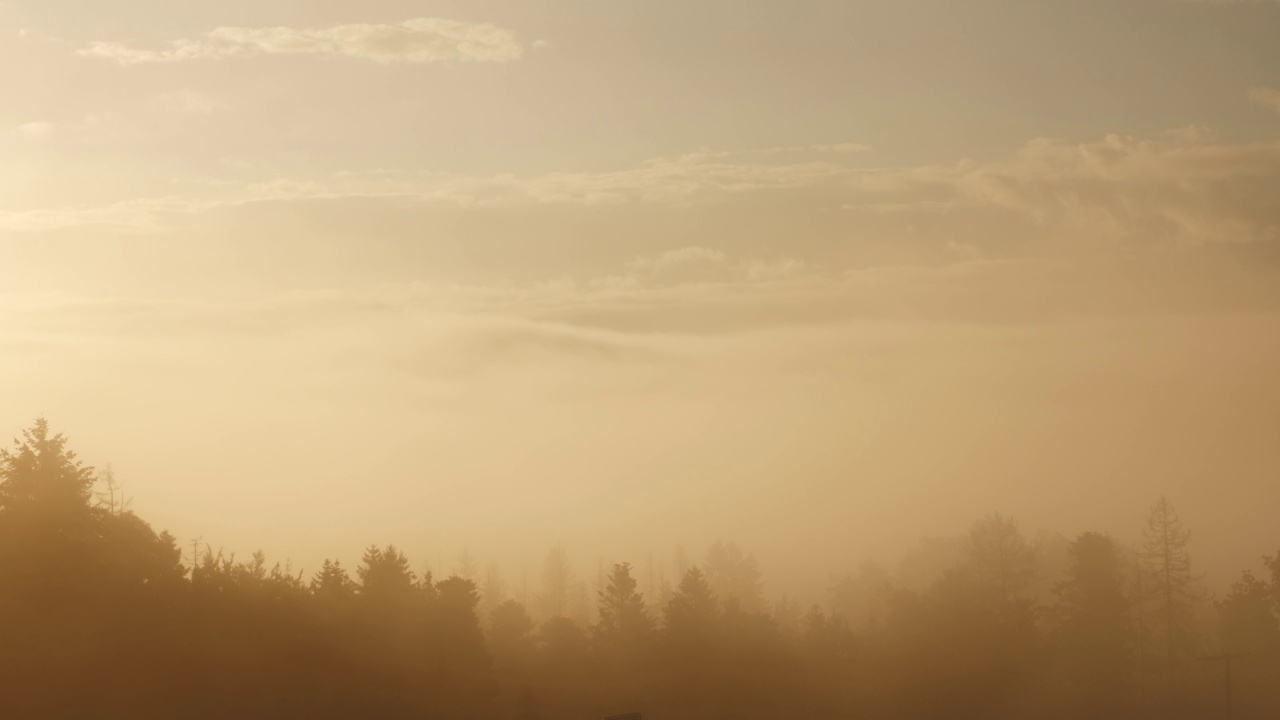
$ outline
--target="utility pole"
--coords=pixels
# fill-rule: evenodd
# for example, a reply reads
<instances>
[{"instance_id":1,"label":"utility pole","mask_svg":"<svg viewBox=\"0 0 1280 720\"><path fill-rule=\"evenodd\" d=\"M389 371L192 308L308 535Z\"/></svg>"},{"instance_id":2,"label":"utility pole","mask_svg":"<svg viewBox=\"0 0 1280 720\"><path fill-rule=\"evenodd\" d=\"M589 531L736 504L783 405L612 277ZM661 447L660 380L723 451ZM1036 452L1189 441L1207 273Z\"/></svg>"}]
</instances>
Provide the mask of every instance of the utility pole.
<instances>
[{"instance_id":1,"label":"utility pole","mask_svg":"<svg viewBox=\"0 0 1280 720\"><path fill-rule=\"evenodd\" d=\"M1220 661L1224 663L1224 719L1233 720L1232 664L1234 660L1253 657L1253 653L1228 653L1223 655L1199 658L1203 661Z\"/></svg>"}]
</instances>

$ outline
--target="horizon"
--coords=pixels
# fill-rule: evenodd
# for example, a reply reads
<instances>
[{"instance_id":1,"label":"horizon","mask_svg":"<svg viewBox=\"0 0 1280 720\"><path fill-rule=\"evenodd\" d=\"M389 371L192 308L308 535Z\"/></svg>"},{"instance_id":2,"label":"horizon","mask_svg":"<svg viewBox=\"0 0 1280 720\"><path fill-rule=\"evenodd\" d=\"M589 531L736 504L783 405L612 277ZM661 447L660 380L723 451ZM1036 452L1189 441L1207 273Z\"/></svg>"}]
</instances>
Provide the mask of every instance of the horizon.
<instances>
[{"instance_id":1,"label":"horizon","mask_svg":"<svg viewBox=\"0 0 1280 720\"><path fill-rule=\"evenodd\" d=\"M0 310L4 315L0 426L16 429L45 413L98 465L114 464L144 516L182 536L315 564L380 538L427 555L472 551L521 563L523 547L564 544L585 559L733 539L754 550L784 585L822 592L789 558L800 552L852 567L866 559L890 562L922 535L960 535L972 519L997 510L1050 533L1134 532L1153 497L1174 497L1205 541L1198 551L1214 568L1252 562L1272 545L1266 508L1280 501L1280 272L1280 49L1280 6L1271 2L963 2L643 3L375 2L362 5L237 2L174 8L147 0L98 3L0 2L0 75L10 98L0 116Z\"/></svg>"}]
</instances>

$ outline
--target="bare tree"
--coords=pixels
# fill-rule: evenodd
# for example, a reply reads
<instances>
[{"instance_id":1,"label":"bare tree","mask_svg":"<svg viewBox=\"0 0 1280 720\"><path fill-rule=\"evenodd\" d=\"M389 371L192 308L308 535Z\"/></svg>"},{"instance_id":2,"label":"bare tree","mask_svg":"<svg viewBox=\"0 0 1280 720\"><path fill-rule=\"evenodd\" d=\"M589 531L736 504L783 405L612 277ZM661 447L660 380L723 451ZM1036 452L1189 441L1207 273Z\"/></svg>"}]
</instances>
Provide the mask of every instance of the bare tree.
<instances>
[{"instance_id":1,"label":"bare tree","mask_svg":"<svg viewBox=\"0 0 1280 720\"><path fill-rule=\"evenodd\" d=\"M97 481L103 488L95 493L98 506L106 510L110 515L119 516L128 511L132 498L127 496L120 481L116 477L112 466L108 464L100 471Z\"/></svg>"}]
</instances>

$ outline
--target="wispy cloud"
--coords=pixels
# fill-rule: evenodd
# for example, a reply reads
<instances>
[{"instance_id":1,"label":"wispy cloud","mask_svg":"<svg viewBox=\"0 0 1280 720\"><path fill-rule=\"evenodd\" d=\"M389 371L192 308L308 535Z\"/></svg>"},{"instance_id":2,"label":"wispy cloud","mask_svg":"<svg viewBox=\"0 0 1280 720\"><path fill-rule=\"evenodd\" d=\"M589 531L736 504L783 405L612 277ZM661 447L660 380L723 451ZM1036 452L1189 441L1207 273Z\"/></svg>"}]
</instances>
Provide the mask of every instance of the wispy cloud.
<instances>
[{"instance_id":1,"label":"wispy cloud","mask_svg":"<svg viewBox=\"0 0 1280 720\"><path fill-rule=\"evenodd\" d=\"M139 199L97 206L86 205L18 210L0 210L0 231L39 232L79 228L90 228L131 233L159 232L164 230L166 218L175 214L188 214L217 207L217 203L172 197Z\"/></svg>"},{"instance_id":2,"label":"wispy cloud","mask_svg":"<svg viewBox=\"0 0 1280 720\"><path fill-rule=\"evenodd\" d=\"M698 246L691 246L668 251L654 258L638 258L632 262L632 267L641 270L657 270L670 267L704 263L718 263L726 261L726 257L723 252L710 248Z\"/></svg>"},{"instance_id":3,"label":"wispy cloud","mask_svg":"<svg viewBox=\"0 0 1280 720\"><path fill-rule=\"evenodd\" d=\"M45 121L36 121L22 124L16 127L13 131L16 135L27 138L42 138L52 135L55 129L55 124Z\"/></svg>"},{"instance_id":4,"label":"wispy cloud","mask_svg":"<svg viewBox=\"0 0 1280 720\"><path fill-rule=\"evenodd\" d=\"M1199 142L1202 132L1193 137L1170 135L1155 140L1113 135L1097 142L1081 143L1041 140L1027 144L1014 160L969 170L959 180L965 202L1015 210L1031 218L1055 237L1078 243L1090 242L1184 246L1249 243L1280 238L1280 209L1270 200L1280 192L1280 144L1223 145Z\"/></svg>"},{"instance_id":5,"label":"wispy cloud","mask_svg":"<svg viewBox=\"0 0 1280 720\"><path fill-rule=\"evenodd\" d=\"M1250 89L1249 97L1252 102L1280 114L1280 90L1264 87L1254 87Z\"/></svg>"},{"instance_id":6,"label":"wispy cloud","mask_svg":"<svg viewBox=\"0 0 1280 720\"><path fill-rule=\"evenodd\" d=\"M728 213L735 203L776 203L780 212L805 213L843 208L841 227L850 233L860 226L883 228L885 221L913 225L925 218L949 217L999 225L998 237L1010 238L1008 222L1017 222L1020 233L1063 244L1127 246L1238 245L1280 239L1280 209L1270 200L1280 192L1280 144L1220 144L1203 131L1166 133L1147 139L1115 136L1084 143L1037 139L1006 159L981 163L963 162L948 166L863 167L846 159L706 152L657 159L613 171L481 176L434 173L340 173L316 179L187 184L193 195L133 201L106 207L37 210L0 216L0 226L16 229L62 228L77 225L162 227L166 217L255 204L362 200L405 207L448 207L480 212L517 208L578 207L646 212L675 207L720 207ZM648 271L687 272L689 267L725 265L711 248L690 247L644 261ZM970 225L974 237L942 237L971 246L983 245L981 226Z\"/></svg>"},{"instance_id":7,"label":"wispy cloud","mask_svg":"<svg viewBox=\"0 0 1280 720\"><path fill-rule=\"evenodd\" d=\"M155 97L148 103L155 109L174 114L183 115L209 115L227 108L227 104L220 99L188 89L165 93Z\"/></svg>"},{"instance_id":8,"label":"wispy cloud","mask_svg":"<svg viewBox=\"0 0 1280 720\"><path fill-rule=\"evenodd\" d=\"M265 28L219 27L202 38L174 40L162 49L139 48L115 42L95 42L77 52L82 56L106 59L125 65L228 58L256 54L297 54L345 56L383 63L511 62L522 58L525 49L512 30L486 23L470 23L437 18L417 18L394 24L347 24L324 28L269 27Z\"/></svg>"},{"instance_id":9,"label":"wispy cloud","mask_svg":"<svg viewBox=\"0 0 1280 720\"><path fill-rule=\"evenodd\" d=\"M167 48L158 50L137 48L114 42L96 41L78 51L78 55L109 60L124 65L132 65L152 63L164 63L205 59L217 59L242 54L245 48L232 45L223 45L208 41L178 40L170 43Z\"/></svg>"},{"instance_id":10,"label":"wispy cloud","mask_svg":"<svg viewBox=\"0 0 1280 720\"><path fill-rule=\"evenodd\" d=\"M858 143L838 143L836 144L814 145L809 147L813 151L838 154L870 152L873 148L869 145Z\"/></svg>"}]
</instances>

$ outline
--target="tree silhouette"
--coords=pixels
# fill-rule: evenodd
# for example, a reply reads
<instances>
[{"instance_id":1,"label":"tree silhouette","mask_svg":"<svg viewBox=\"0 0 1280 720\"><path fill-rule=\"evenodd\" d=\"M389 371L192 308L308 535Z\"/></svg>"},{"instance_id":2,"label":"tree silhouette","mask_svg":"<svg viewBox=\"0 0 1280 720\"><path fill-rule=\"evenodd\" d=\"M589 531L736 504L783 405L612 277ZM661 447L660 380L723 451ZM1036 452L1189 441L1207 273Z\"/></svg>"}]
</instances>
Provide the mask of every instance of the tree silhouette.
<instances>
[{"instance_id":1,"label":"tree silhouette","mask_svg":"<svg viewBox=\"0 0 1280 720\"><path fill-rule=\"evenodd\" d=\"M1071 678L1077 685L1076 696L1080 712L1095 716L1119 713L1129 705L1132 665L1132 631L1128 599L1125 592L1124 560L1116 543L1105 534L1084 533L1068 546L1069 562L1066 579L1055 585L1057 626L1054 641L1063 654Z\"/></svg>"},{"instance_id":2,"label":"tree silhouette","mask_svg":"<svg viewBox=\"0 0 1280 720\"><path fill-rule=\"evenodd\" d=\"M326 559L310 583L310 591L317 600L329 606L338 606L348 604L355 598L358 588L345 569L341 567L340 562Z\"/></svg>"},{"instance_id":3,"label":"tree silhouette","mask_svg":"<svg viewBox=\"0 0 1280 720\"><path fill-rule=\"evenodd\" d=\"M1203 600L1203 596L1195 591L1194 584L1199 578L1192 573L1191 561L1188 549L1192 533L1183 524L1173 506L1164 496L1149 511L1144 532L1144 543L1140 555L1144 570L1153 580L1154 590L1149 596L1163 634L1165 654L1166 704L1173 707L1175 688L1174 668L1178 654L1187 649L1191 609L1194 603Z\"/></svg>"},{"instance_id":4,"label":"tree silhouette","mask_svg":"<svg viewBox=\"0 0 1280 720\"><path fill-rule=\"evenodd\" d=\"M651 621L646 613L642 595L637 590L637 581L632 577L631 567L627 562L614 565L609 575L606 587L599 595L598 602L599 621L595 628L597 643L608 651L626 653L638 651L652 629Z\"/></svg>"},{"instance_id":5,"label":"tree silhouette","mask_svg":"<svg viewBox=\"0 0 1280 720\"><path fill-rule=\"evenodd\" d=\"M1276 605L1270 585L1259 580L1248 570L1232 586L1230 592L1216 604L1221 620L1221 633L1224 651L1234 654L1255 654L1271 652L1280 647L1280 623L1275 615Z\"/></svg>"},{"instance_id":6,"label":"tree silhouette","mask_svg":"<svg viewBox=\"0 0 1280 720\"><path fill-rule=\"evenodd\" d=\"M97 480L104 488L96 493L98 506L106 510L110 515L119 516L125 513L131 503L131 498L126 495L121 483L117 479L111 466L107 465L100 474Z\"/></svg>"},{"instance_id":7,"label":"tree silhouette","mask_svg":"<svg viewBox=\"0 0 1280 720\"><path fill-rule=\"evenodd\" d=\"M535 648L533 633L535 629L535 623L525 607L515 600L506 600L492 611L489 623L491 644L500 656L530 656Z\"/></svg>"},{"instance_id":8,"label":"tree silhouette","mask_svg":"<svg viewBox=\"0 0 1280 720\"><path fill-rule=\"evenodd\" d=\"M361 564L357 571L360 582L360 592L363 597L376 602L403 601L413 595L417 585L416 579L406 556L393 546L382 549L372 545L364 553Z\"/></svg>"},{"instance_id":9,"label":"tree silhouette","mask_svg":"<svg viewBox=\"0 0 1280 720\"><path fill-rule=\"evenodd\" d=\"M471 553L469 548L464 548L456 560L453 574L459 577L469 580L476 580L479 570L479 563Z\"/></svg>"},{"instance_id":10,"label":"tree silhouette","mask_svg":"<svg viewBox=\"0 0 1280 720\"><path fill-rule=\"evenodd\" d=\"M541 580L541 591L538 597L538 607L541 617L545 619L564 616L568 613L572 590L572 572L563 546L556 546L549 551L545 562Z\"/></svg>"},{"instance_id":11,"label":"tree silhouette","mask_svg":"<svg viewBox=\"0 0 1280 720\"><path fill-rule=\"evenodd\" d=\"M1280 688L1259 682L1280 642L1275 594L1280 590L1280 558L1266 557L1267 576L1245 572L1216 606L1219 624L1204 624L1187 552L1189 534L1164 500L1150 514L1143 551L1126 555L1100 532L1029 547L1014 522L997 514L978 521L966 538L926 541L892 572L874 565L835 576L830 615L817 605L807 613L785 595L766 614L762 576L752 557L730 542L713 545L702 567L688 567L668 587L655 559L651 594L642 594L630 564L601 565L592 625L586 583L573 580L563 547L549 552L536 614L559 612L536 627L526 605L508 599L497 565L489 566L482 594L472 578L415 576L409 558L395 546L368 547L352 575L337 560L326 560L311 574L258 552L244 558L193 543L188 574L173 536L156 532L124 505L111 472L95 476L41 420L0 455L0 713L7 717L82 717L215 720L232 717L502 720L506 718L599 717L637 709L655 717L814 718L876 717L884 720L1132 717L1135 630L1147 605L1182 652L1191 634L1217 631L1227 652L1259 652L1258 675L1240 670L1235 694L1259 718L1280 706ZM1219 674L1200 662L1186 667L1177 709L1198 718L1221 699Z\"/></svg>"},{"instance_id":12,"label":"tree silhouette","mask_svg":"<svg viewBox=\"0 0 1280 720\"><path fill-rule=\"evenodd\" d=\"M856 573L845 573L836 579L832 592L832 609L834 614L842 617L853 626L857 628L869 628L877 625L885 619L894 590L893 582L888 571L879 565L872 563L864 563Z\"/></svg>"},{"instance_id":13,"label":"tree silhouette","mask_svg":"<svg viewBox=\"0 0 1280 720\"><path fill-rule=\"evenodd\" d=\"M773 604L771 616L774 623L782 635L789 639L798 638L801 630L801 623L804 613L803 607L789 596L783 595L778 601Z\"/></svg>"},{"instance_id":14,"label":"tree silhouette","mask_svg":"<svg viewBox=\"0 0 1280 720\"><path fill-rule=\"evenodd\" d=\"M73 451L67 449L65 435L50 433L49 424L43 417L36 420L33 426L22 433L22 439L14 439L12 449L0 449L0 511L17 512L38 512L65 517L73 513L83 514L89 511L95 477L93 468L84 466Z\"/></svg>"},{"instance_id":15,"label":"tree silhouette","mask_svg":"<svg viewBox=\"0 0 1280 720\"><path fill-rule=\"evenodd\" d=\"M716 542L709 549L703 567L711 588L723 602L735 602L742 611L753 614L765 612L764 583L756 559L735 543Z\"/></svg>"},{"instance_id":16,"label":"tree silhouette","mask_svg":"<svg viewBox=\"0 0 1280 720\"><path fill-rule=\"evenodd\" d=\"M547 620L540 626L539 634L547 666L554 668L561 668L571 673L579 671L588 660L589 641L583 628L567 618L559 617Z\"/></svg>"},{"instance_id":17,"label":"tree silhouette","mask_svg":"<svg viewBox=\"0 0 1280 720\"><path fill-rule=\"evenodd\" d=\"M705 666L708 655L717 641L720 617L719 604L703 572L698 568L690 568L685 574L678 588L664 608L664 635L667 645L685 665Z\"/></svg>"},{"instance_id":18,"label":"tree silhouette","mask_svg":"<svg viewBox=\"0 0 1280 720\"><path fill-rule=\"evenodd\" d=\"M978 581L984 585L1003 607L1010 606L1023 595L1035 577L1035 559L1034 554L1021 533L1015 520L997 513L993 513L974 524L968 536L968 551Z\"/></svg>"},{"instance_id":19,"label":"tree silhouette","mask_svg":"<svg viewBox=\"0 0 1280 720\"><path fill-rule=\"evenodd\" d=\"M480 609L482 617L490 618L495 609L504 603L507 599L507 593L506 584L500 566L495 562L490 562L486 569L484 581L481 587L481 602Z\"/></svg>"},{"instance_id":20,"label":"tree silhouette","mask_svg":"<svg viewBox=\"0 0 1280 720\"><path fill-rule=\"evenodd\" d=\"M479 603L479 596L474 582L455 575L437 583L429 641L436 655L434 675L439 678L455 706L461 708L474 705L493 694L492 659L485 644L476 610Z\"/></svg>"}]
</instances>

